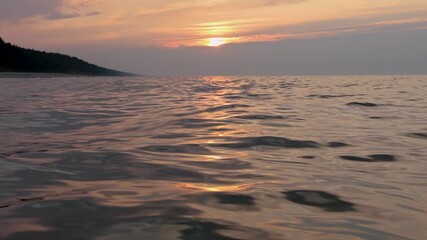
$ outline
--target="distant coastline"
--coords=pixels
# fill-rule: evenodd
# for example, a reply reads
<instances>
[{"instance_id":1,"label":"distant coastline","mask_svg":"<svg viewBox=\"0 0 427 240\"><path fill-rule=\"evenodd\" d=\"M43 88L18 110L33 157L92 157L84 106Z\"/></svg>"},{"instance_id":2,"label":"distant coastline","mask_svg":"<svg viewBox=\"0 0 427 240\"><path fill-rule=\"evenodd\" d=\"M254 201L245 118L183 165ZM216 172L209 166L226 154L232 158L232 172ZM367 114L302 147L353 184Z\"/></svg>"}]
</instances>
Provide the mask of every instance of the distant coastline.
<instances>
[{"instance_id":1,"label":"distant coastline","mask_svg":"<svg viewBox=\"0 0 427 240\"><path fill-rule=\"evenodd\" d=\"M81 75L86 76L137 76L137 74L129 73L101 67L87 62L78 58L57 53L52 53L30 49L23 48L6 42L0 37L0 77L2 78L11 76L16 77L35 77L39 76L44 77L73 76L77 76Z\"/></svg>"},{"instance_id":2,"label":"distant coastline","mask_svg":"<svg viewBox=\"0 0 427 240\"><path fill-rule=\"evenodd\" d=\"M91 76L95 77L97 76L91 75L81 75L61 73L38 72L4 72L0 71L0 79L9 78L47 78L72 77L76 77Z\"/></svg>"}]
</instances>

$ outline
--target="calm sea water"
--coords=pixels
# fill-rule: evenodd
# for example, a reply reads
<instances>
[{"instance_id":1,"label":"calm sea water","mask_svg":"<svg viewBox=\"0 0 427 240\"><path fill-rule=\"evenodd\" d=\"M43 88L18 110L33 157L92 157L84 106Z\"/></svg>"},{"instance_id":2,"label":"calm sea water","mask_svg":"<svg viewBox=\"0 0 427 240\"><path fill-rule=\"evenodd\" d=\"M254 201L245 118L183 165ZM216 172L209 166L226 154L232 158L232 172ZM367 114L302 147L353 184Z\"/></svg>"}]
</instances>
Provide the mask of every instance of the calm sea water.
<instances>
[{"instance_id":1,"label":"calm sea water","mask_svg":"<svg viewBox=\"0 0 427 240\"><path fill-rule=\"evenodd\" d=\"M0 239L87 239L219 240L320 239L335 240L427 239L427 76L345 76L338 77L226 77L172 78L66 78L0 79Z\"/></svg>"}]
</instances>

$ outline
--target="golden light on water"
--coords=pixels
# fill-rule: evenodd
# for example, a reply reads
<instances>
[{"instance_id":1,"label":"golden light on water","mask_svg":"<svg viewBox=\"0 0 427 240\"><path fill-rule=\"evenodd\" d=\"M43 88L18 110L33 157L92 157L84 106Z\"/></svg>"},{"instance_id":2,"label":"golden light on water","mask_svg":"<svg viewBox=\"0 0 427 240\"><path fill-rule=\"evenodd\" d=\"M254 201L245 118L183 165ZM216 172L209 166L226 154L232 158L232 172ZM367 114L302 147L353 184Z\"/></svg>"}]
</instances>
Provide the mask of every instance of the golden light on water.
<instances>
[{"instance_id":1,"label":"golden light on water","mask_svg":"<svg viewBox=\"0 0 427 240\"><path fill-rule=\"evenodd\" d=\"M234 192L244 190L255 185L256 184L247 184L226 186L212 185L202 184L182 183L175 185L180 188L184 188L188 189L204 191L211 192Z\"/></svg>"}]
</instances>

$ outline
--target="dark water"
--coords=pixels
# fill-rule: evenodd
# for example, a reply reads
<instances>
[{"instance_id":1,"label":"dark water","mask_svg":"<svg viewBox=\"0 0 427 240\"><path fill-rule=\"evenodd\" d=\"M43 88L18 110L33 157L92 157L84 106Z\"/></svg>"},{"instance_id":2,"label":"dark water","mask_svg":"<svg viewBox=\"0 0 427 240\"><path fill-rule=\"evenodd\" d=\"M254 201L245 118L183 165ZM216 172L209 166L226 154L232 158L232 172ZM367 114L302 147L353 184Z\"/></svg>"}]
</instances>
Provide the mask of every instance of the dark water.
<instances>
[{"instance_id":1,"label":"dark water","mask_svg":"<svg viewBox=\"0 0 427 240\"><path fill-rule=\"evenodd\" d=\"M181 78L96 78L0 79L0 239L121 239L245 240L272 239L347 239L427 239L427 77L377 76L373 77L223 77Z\"/></svg>"}]
</instances>

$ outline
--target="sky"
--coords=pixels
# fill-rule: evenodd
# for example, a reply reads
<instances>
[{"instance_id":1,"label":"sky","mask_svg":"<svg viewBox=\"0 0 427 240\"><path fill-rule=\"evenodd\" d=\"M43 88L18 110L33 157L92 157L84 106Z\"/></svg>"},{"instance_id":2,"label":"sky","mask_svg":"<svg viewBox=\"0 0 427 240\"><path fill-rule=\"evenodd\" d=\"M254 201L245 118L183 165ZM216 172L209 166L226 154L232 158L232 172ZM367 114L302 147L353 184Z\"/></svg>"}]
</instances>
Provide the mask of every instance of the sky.
<instances>
[{"instance_id":1,"label":"sky","mask_svg":"<svg viewBox=\"0 0 427 240\"><path fill-rule=\"evenodd\" d=\"M0 36L5 40L24 47L69 54L103 66L135 73L166 76L205 75L294 75L377 74L427 74L427 0L218 0L12 0L0 0Z\"/></svg>"}]
</instances>

